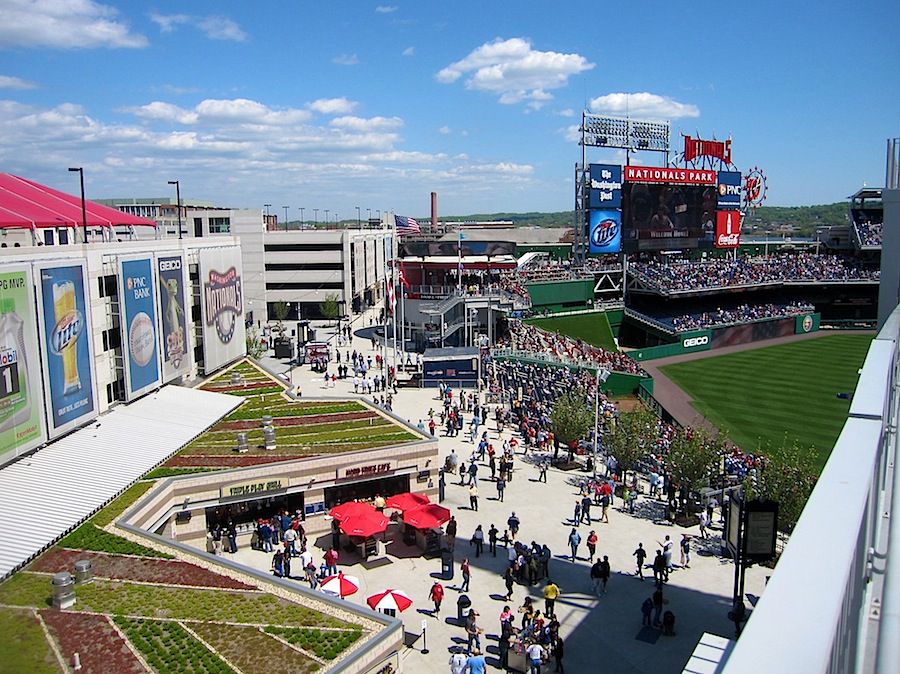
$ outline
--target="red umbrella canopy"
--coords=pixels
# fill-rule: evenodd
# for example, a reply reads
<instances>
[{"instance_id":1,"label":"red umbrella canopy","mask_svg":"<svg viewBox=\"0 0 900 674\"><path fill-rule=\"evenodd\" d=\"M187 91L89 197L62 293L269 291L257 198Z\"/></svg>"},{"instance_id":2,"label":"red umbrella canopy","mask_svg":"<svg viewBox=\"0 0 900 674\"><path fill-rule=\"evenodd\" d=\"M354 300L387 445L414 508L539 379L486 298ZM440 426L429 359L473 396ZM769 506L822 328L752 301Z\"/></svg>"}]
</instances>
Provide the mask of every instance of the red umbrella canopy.
<instances>
[{"instance_id":1,"label":"red umbrella canopy","mask_svg":"<svg viewBox=\"0 0 900 674\"><path fill-rule=\"evenodd\" d=\"M353 501L341 504L331 509L330 514L332 517L340 522L349 517L362 515L364 516L373 513L378 514L372 505L365 503Z\"/></svg>"},{"instance_id":2,"label":"red umbrella canopy","mask_svg":"<svg viewBox=\"0 0 900 674\"><path fill-rule=\"evenodd\" d=\"M410 597L401 591L392 589L388 589L384 591L371 596L367 598L367 604L374 610L393 610L401 612L410 607L413 603Z\"/></svg>"},{"instance_id":3,"label":"red umbrella canopy","mask_svg":"<svg viewBox=\"0 0 900 674\"><path fill-rule=\"evenodd\" d=\"M404 522L417 529L426 529L438 527L449 520L451 515L448 509L437 504L430 503L402 513Z\"/></svg>"},{"instance_id":4,"label":"red umbrella canopy","mask_svg":"<svg viewBox=\"0 0 900 674\"><path fill-rule=\"evenodd\" d=\"M423 505L430 503L428 496L424 494L406 492L395 495L388 498L385 503L385 507L402 511L408 511Z\"/></svg>"},{"instance_id":5,"label":"red umbrella canopy","mask_svg":"<svg viewBox=\"0 0 900 674\"><path fill-rule=\"evenodd\" d=\"M344 575L342 571L336 575L330 576L322 581L321 590L327 592L343 597L351 595L358 591L359 587L359 581L357 577Z\"/></svg>"},{"instance_id":6,"label":"red umbrella canopy","mask_svg":"<svg viewBox=\"0 0 900 674\"><path fill-rule=\"evenodd\" d=\"M340 520L340 529L346 534L350 536L356 536L368 538L386 530L390 520L383 514L373 510L371 513L365 513L355 514Z\"/></svg>"}]
</instances>

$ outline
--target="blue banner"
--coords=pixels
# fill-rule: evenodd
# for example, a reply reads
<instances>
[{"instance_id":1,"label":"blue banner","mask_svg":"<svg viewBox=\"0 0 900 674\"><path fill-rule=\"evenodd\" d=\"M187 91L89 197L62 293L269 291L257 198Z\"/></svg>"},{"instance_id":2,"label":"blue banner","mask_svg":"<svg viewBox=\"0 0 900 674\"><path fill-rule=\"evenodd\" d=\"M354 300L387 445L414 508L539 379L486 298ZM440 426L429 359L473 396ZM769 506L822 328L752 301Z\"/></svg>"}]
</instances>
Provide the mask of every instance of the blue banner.
<instances>
[{"instance_id":1,"label":"blue banner","mask_svg":"<svg viewBox=\"0 0 900 674\"><path fill-rule=\"evenodd\" d=\"M718 171L718 209L722 210L739 209L741 205L741 189L742 177L740 172L734 171Z\"/></svg>"},{"instance_id":2,"label":"blue banner","mask_svg":"<svg viewBox=\"0 0 900 674\"><path fill-rule=\"evenodd\" d=\"M618 165L592 164L589 167L590 186L589 193L589 208L620 208L622 204L621 200L622 184L622 167Z\"/></svg>"},{"instance_id":3,"label":"blue banner","mask_svg":"<svg viewBox=\"0 0 900 674\"><path fill-rule=\"evenodd\" d=\"M48 397L48 422L51 438L96 415L96 404L93 390L91 336L89 328L89 310L85 295L85 272L82 264L40 268L41 318L46 368L45 374Z\"/></svg>"},{"instance_id":4,"label":"blue banner","mask_svg":"<svg viewBox=\"0 0 900 674\"><path fill-rule=\"evenodd\" d=\"M622 236L621 223L621 211L616 209L598 209L590 211L589 220L589 254L619 253L621 249Z\"/></svg>"},{"instance_id":5,"label":"blue banner","mask_svg":"<svg viewBox=\"0 0 900 674\"><path fill-rule=\"evenodd\" d=\"M121 336L126 365L126 394L129 399L157 385L159 381L159 361L157 350L156 318L154 292L153 265L151 257L138 259L121 260L120 289L122 307L121 314Z\"/></svg>"}]
</instances>

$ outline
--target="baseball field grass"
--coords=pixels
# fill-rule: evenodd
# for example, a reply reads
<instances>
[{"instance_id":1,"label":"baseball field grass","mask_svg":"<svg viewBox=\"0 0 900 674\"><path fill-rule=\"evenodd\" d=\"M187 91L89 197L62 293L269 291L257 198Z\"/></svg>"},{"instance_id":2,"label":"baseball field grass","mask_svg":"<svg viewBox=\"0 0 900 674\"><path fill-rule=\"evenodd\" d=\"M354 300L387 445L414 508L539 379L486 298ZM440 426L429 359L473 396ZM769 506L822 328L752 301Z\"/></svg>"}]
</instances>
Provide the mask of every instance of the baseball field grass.
<instances>
[{"instance_id":1,"label":"baseball field grass","mask_svg":"<svg viewBox=\"0 0 900 674\"><path fill-rule=\"evenodd\" d=\"M689 395L699 413L746 451L755 451L767 442L777 451L786 441L813 450L819 471L823 467L847 417L851 402L836 395L854 391L862 364L873 335L848 333L830 335L809 340L663 366L661 370Z\"/></svg>"},{"instance_id":2,"label":"baseball field grass","mask_svg":"<svg viewBox=\"0 0 900 674\"><path fill-rule=\"evenodd\" d=\"M589 313L568 316L534 319L528 320L527 322L549 332L557 332L583 341L589 344L612 351L618 351L608 319L605 313Z\"/></svg>"}]
</instances>

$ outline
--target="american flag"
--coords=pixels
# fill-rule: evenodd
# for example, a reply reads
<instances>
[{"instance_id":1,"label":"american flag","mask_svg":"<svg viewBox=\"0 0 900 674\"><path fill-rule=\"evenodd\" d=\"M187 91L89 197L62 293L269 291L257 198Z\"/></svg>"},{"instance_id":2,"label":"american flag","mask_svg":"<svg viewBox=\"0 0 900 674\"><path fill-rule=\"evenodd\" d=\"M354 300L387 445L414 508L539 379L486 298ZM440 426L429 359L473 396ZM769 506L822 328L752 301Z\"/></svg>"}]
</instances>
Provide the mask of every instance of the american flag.
<instances>
[{"instance_id":1,"label":"american flag","mask_svg":"<svg viewBox=\"0 0 900 674\"><path fill-rule=\"evenodd\" d=\"M395 215L395 226L397 234L402 236L403 235L417 234L421 233L421 228L414 218L405 216Z\"/></svg>"}]
</instances>

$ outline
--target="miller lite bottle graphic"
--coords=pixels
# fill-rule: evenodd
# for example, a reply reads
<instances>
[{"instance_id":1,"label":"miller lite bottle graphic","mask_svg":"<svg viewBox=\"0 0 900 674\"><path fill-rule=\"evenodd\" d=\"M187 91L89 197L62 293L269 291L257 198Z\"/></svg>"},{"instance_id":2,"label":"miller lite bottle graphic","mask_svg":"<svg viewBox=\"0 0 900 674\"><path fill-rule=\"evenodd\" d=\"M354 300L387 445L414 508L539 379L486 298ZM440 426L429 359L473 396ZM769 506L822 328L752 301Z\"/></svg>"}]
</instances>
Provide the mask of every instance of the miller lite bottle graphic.
<instances>
[{"instance_id":1,"label":"miller lite bottle graphic","mask_svg":"<svg viewBox=\"0 0 900 674\"><path fill-rule=\"evenodd\" d=\"M28 379L28 365L25 355L24 322L15 310L15 303L13 299L7 298L0 302L0 433L27 422L31 416L31 402L27 385Z\"/></svg>"},{"instance_id":2,"label":"miller lite bottle graphic","mask_svg":"<svg viewBox=\"0 0 900 674\"><path fill-rule=\"evenodd\" d=\"M62 358L63 372L63 394L67 395L79 391L82 385L80 379L77 360L77 349L78 339L83 327L83 319L76 305L76 295L74 282L68 281L53 283L52 290L54 313L54 317L57 322L52 337L52 350Z\"/></svg>"}]
</instances>

